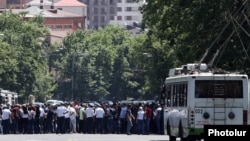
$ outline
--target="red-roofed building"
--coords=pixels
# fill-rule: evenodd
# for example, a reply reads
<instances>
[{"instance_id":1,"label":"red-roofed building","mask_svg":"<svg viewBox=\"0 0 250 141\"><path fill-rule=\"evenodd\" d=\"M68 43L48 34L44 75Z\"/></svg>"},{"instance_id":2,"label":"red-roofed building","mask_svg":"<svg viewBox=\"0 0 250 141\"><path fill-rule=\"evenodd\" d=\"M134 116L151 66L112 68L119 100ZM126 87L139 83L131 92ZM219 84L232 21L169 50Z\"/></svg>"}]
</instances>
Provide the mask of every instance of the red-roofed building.
<instances>
[{"instance_id":1,"label":"red-roofed building","mask_svg":"<svg viewBox=\"0 0 250 141\"><path fill-rule=\"evenodd\" d=\"M70 12L76 14L82 15L83 16L87 16L87 5L84 4L76 0L61 0L59 1L54 3L54 7L57 9L60 9L64 11Z\"/></svg>"},{"instance_id":2,"label":"red-roofed building","mask_svg":"<svg viewBox=\"0 0 250 141\"><path fill-rule=\"evenodd\" d=\"M86 16L81 16L83 15L76 14L58 9L40 9L40 8L36 6L32 6L26 9L12 9L11 11L15 13L27 12L27 14L25 16L26 19L37 16L41 14L44 18L45 19L45 23L44 23L50 30L50 34L48 37L48 43L51 44L57 42L61 42L63 38L67 36L67 33L72 32L78 30L85 30ZM0 12L3 11L7 10L9 9L2 9Z\"/></svg>"}]
</instances>

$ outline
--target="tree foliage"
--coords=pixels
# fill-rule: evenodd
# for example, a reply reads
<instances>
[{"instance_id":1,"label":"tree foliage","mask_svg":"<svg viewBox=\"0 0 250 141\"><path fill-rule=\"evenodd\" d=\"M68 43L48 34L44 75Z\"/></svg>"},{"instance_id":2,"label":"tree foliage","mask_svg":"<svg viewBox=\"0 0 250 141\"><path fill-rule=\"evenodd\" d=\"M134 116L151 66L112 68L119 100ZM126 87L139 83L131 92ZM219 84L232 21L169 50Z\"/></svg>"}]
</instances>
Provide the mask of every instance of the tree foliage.
<instances>
[{"instance_id":1,"label":"tree foliage","mask_svg":"<svg viewBox=\"0 0 250 141\"><path fill-rule=\"evenodd\" d=\"M43 17L38 17L32 18L27 21L25 21L22 15L12 13L11 11L1 13L0 18L0 31L2 35L0 39L1 49L0 47L1 52L0 54L2 61L1 60L0 75L1 80L0 82L1 88L16 92L19 94L20 102L26 102L29 95L35 94L39 100L44 100L49 94L52 88L51 87L52 80L48 73L47 68L46 57L41 55L45 48L43 45L44 40L48 32L41 22ZM41 18L41 20L33 20L37 18Z\"/></svg>"},{"instance_id":2,"label":"tree foliage","mask_svg":"<svg viewBox=\"0 0 250 141\"><path fill-rule=\"evenodd\" d=\"M184 63L197 62L202 61L205 63L209 63L218 49L220 50L220 55L216 56L216 61L212 63L213 67L221 67L229 69L242 69L248 64L249 60L245 56L239 57L239 54L249 54L249 52L245 52L249 46L246 42L250 38L237 26L237 22L247 31L249 28L248 16L249 18L249 2L240 0L206 1L195 0L191 1L175 0L170 1L160 0L149 1L141 8L144 18L144 25L150 29L148 33L149 36L154 36L167 44L167 46L163 45L162 47L167 51L171 48L170 50L174 50L179 62ZM202 58L204 55L207 48L210 48L209 51L204 60ZM245 49L241 50L244 43ZM242 41L242 44L239 39L239 37ZM234 34L230 36L232 32Z\"/></svg>"},{"instance_id":3,"label":"tree foliage","mask_svg":"<svg viewBox=\"0 0 250 141\"><path fill-rule=\"evenodd\" d=\"M139 86L138 79L134 77L135 68L137 67L133 57L136 39L122 28L111 25L92 32L79 30L68 35L63 42L63 49L60 53L61 58L59 57L57 65L55 67L59 68L59 65L63 63L64 66L60 68L62 78L60 80L61 87L59 91L64 92L64 97L62 98L72 99L72 97L77 98L80 100L99 100L108 98L112 100L115 99L124 99L128 97L139 97L137 90ZM65 62L61 60L66 60Z\"/></svg>"}]
</instances>

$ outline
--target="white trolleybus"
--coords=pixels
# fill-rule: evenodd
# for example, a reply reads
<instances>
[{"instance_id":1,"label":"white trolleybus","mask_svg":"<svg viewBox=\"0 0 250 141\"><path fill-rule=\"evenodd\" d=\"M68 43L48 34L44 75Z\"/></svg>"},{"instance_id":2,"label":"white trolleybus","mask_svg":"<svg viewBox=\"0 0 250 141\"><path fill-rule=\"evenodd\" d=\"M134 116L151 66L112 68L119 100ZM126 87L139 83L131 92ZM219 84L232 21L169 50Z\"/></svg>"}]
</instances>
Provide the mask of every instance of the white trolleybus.
<instances>
[{"instance_id":1,"label":"white trolleybus","mask_svg":"<svg viewBox=\"0 0 250 141\"><path fill-rule=\"evenodd\" d=\"M243 125L247 124L248 120L249 91L248 76L243 74L223 71L209 70L206 64L188 64L183 66L180 68L170 69L169 76L164 83L162 100L165 102L164 115L164 128L165 134L169 135L171 141L175 141L178 137L183 141L194 141L203 139L203 131L204 125Z\"/></svg>"}]
</instances>

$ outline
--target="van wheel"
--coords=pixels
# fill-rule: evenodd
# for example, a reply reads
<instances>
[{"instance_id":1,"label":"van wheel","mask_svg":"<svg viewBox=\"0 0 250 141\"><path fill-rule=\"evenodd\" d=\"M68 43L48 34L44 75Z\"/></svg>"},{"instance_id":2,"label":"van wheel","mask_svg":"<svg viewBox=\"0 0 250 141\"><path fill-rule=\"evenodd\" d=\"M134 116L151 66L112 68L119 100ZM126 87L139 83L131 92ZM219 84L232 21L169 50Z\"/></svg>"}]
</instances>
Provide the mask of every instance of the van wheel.
<instances>
[{"instance_id":1,"label":"van wheel","mask_svg":"<svg viewBox=\"0 0 250 141\"><path fill-rule=\"evenodd\" d=\"M176 141L176 137L174 136L169 136L170 140L171 141Z\"/></svg>"}]
</instances>

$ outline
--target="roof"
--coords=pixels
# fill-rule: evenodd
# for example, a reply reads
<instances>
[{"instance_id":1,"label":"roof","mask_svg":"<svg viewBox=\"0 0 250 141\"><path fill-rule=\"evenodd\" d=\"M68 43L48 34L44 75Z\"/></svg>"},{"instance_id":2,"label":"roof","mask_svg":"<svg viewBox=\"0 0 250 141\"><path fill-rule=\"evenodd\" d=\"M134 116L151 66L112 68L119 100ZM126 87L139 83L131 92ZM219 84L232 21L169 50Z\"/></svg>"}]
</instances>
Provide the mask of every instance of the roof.
<instances>
[{"instance_id":1,"label":"roof","mask_svg":"<svg viewBox=\"0 0 250 141\"><path fill-rule=\"evenodd\" d=\"M40 6L41 4L40 0L33 0L25 4L28 5L33 5ZM48 5L48 6L52 5L52 2L47 0L43 0L43 5Z\"/></svg>"},{"instance_id":2,"label":"roof","mask_svg":"<svg viewBox=\"0 0 250 141\"><path fill-rule=\"evenodd\" d=\"M54 6L59 7L57 6L70 7L74 6L77 7L85 7L86 5L85 4L80 2L76 0L61 0L59 1L54 3Z\"/></svg>"},{"instance_id":3,"label":"roof","mask_svg":"<svg viewBox=\"0 0 250 141\"><path fill-rule=\"evenodd\" d=\"M50 10L45 9L41 9L36 6L32 6L26 9L13 9L11 10L15 13L18 13L26 11L29 12L25 17L34 17L40 15L41 13L43 17L48 18L54 18L71 17L82 17L81 15L72 13L65 11L57 9L48 9Z\"/></svg>"}]
</instances>

